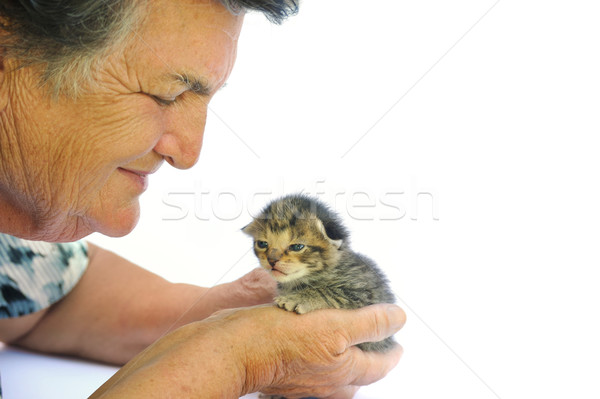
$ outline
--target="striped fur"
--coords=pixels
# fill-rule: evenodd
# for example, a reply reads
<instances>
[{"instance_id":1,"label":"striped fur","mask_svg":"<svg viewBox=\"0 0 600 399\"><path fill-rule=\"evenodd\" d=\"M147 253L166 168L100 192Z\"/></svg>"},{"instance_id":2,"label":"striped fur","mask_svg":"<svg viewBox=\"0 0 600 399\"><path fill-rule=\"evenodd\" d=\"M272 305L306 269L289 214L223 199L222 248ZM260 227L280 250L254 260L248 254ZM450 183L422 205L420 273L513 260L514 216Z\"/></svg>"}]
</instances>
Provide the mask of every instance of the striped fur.
<instances>
[{"instance_id":1,"label":"striped fur","mask_svg":"<svg viewBox=\"0 0 600 399\"><path fill-rule=\"evenodd\" d=\"M307 196L294 194L273 201L247 226L241 229L254 239L254 251L262 267L266 269L278 283L279 293L274 302L280 307L300 314L324 308L354 309L377 303L393 303L395 299L386 277L372 260L351 250L349 243L349 233L339 216L318 200ZM361 349L369 351L385 351L395 344L391 337L379 342L358 344ZM297 245L303 246L302 250L297 250Z\"/></svg>"}]
</instances>

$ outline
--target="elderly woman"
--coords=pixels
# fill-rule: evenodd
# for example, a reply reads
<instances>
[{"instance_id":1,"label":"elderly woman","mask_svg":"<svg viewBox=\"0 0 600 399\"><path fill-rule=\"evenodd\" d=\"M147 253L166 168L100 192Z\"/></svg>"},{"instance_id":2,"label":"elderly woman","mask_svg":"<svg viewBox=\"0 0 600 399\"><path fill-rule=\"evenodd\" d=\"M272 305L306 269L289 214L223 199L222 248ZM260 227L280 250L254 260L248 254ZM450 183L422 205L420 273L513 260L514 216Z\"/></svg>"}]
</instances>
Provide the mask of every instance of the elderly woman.
<instances>
[{"instance_id":1,"label":"elderly woman","mask_svg":"<svg viewBox=\"0 0 600 399\"><path fill-rule=\"evenodd\" d=\"M386 354L364 353L353 344L379 340L396 332L404 322L404 312L394 305L378 305L354 311L324 310L300 316L269 306L252 306L270 302L275 291L270 279L257 270L236 281L209 289L170 283L101 248L78 240L95 231L122 237L135 227L139 213L138 198L147 187L149 175L158 170L164 161L179 169L191 168L199 157L208 102L229 76L235 60L237 43L245 10L260 10L276 23L296 11L296 0L75 0L56 2L29 0L4 0L0 5L0 318L0 340L42 352L74 355L125 366L92 396L96 398L126 397L233 398L255 391L283 394L291 398L306 396L351 398L358 387L380 379L399 361L401 347Z\"/></svg>"}]
</instances>

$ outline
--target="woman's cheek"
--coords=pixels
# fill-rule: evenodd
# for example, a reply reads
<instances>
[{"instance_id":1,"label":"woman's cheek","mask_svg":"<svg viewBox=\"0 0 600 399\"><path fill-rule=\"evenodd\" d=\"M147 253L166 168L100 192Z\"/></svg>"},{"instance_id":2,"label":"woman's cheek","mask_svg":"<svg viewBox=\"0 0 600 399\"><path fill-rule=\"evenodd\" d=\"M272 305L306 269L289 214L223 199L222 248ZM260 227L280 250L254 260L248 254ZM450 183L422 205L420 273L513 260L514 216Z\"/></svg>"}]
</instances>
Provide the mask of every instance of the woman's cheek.
<instances>
[{"instance_id":1,"label":"woman's cheek","mask_svg":"<svg viewBox=\"0 0 600 399\"><path fill-rule=\"evenodd\" d=\"M73 152L81 156L77 159L72 159L71 164L76 165L78 182L72 191L78 194L76 201L68 201L76 206L75 211L82 215L93 229L110 236L121 236L130 232L135 226L139 218L139 197L143 192L134 180L118 168L127 167L138 170L144 170L162 162L162 157L151 151L160 138L162 127L161 115L144 101L134 101L127 106L116 103L113 109L106 108L99 112L80 137L78 150Z\"/></svg>"}]
</instances>

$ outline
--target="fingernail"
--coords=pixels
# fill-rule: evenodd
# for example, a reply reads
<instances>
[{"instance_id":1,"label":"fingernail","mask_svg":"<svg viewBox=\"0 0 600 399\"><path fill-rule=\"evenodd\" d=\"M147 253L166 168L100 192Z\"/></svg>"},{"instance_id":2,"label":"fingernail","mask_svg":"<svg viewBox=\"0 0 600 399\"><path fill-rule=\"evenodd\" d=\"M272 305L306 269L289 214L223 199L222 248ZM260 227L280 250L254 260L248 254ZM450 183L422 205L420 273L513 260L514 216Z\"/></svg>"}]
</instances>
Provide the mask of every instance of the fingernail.
<instances>
[{"instance_id":1,"label":"fingernail","mask_svg":"<svg viewBox=\"0 0 600 399\"><path fill-rule=\"evenodd\" d=\"M387 310L388 316L390 320L392 327L398 330L402 328L406 321L406 315L403 309L396 305L389 305L386 310Z\"/></svg>"}]
</instances>

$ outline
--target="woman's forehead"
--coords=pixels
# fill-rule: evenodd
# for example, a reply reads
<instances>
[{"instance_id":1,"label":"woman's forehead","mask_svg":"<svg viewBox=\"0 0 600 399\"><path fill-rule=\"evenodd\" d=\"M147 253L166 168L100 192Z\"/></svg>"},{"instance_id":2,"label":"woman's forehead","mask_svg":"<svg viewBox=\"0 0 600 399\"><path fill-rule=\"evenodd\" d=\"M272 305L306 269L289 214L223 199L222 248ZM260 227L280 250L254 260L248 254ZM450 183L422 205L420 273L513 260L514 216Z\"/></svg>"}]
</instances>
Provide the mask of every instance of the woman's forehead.
<instances>
[{"instance_id":1,"label":"woman's forehead","mask_svg":"<svg viewBox=\"0 0 600 399\"><path fill-rule=\"evenodd\" d=\"M131 44L127 49L133 54L127 54L126 58L134 72L155 84L168 85L185 85L198 94L207 94L220 86L229 75L235 59L238 39L244 15L233 15L218 2L181 0L175 1L161 1L151 2L147 16L139 29L132 33Z\"/></svg>"}]
</instances>

